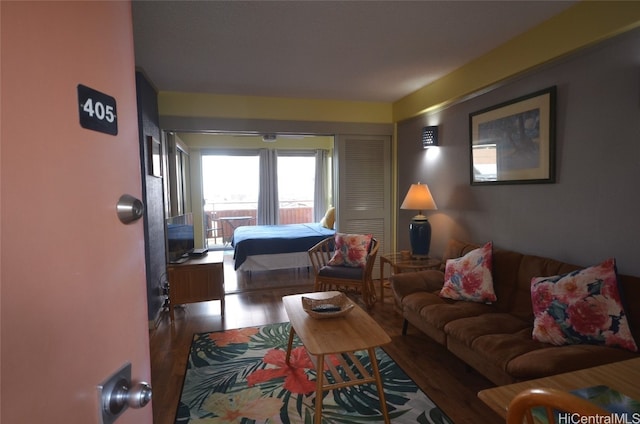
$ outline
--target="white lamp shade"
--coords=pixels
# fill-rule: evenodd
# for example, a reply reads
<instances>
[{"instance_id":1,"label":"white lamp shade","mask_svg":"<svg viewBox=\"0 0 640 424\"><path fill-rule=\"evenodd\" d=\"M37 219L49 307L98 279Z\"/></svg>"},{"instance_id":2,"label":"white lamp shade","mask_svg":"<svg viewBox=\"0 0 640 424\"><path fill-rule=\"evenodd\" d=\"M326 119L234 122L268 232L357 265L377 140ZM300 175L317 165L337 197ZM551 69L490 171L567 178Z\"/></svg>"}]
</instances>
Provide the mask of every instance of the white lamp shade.
<instances>
[{"instance_id":1,"label":"white lamp shade","mask_svg":"<svg viewBox=\"0 0 640 424\"><path fill-rule=\"evenodd\" d=\"M427 210L437 210L436 204L427 185L418 183L416 184L412 184L404 199L404 200L400 207L401 209L422 211Z\"/></svg>"}]
</instances>

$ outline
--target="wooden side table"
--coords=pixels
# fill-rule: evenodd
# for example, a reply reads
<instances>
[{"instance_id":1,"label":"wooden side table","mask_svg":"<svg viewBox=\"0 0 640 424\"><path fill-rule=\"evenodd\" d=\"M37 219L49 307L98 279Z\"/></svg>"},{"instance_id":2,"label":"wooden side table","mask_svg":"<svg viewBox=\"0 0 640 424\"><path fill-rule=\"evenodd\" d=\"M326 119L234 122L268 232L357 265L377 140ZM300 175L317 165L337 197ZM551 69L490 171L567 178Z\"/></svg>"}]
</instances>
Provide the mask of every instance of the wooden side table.
<instances>
[{"instance_id":1,"label":"wooden side table","mask_svg":"<svg viewBox=\"0 0 640 424\"><path fill-rule=\"evenodd\" d=\"M171 321L174 321L174 305L215 300L221 300L221 313L224 317L225 303L225 296L223 262L223 251L216 252L209 252L207 255L200 258L192 258L185 262L180 264L172 264L168 265L169 294L169 308Z\"/></svg>"},{"instance_id":2,"label":"wooden side table","mask_svg":"<svg viewBox=\"0 0 640 424\"><path fill-rule=\"evenodd\" d=\"M394 252L380 256L380 297L381 303L384 303L384 288L385 286L384 271L385 264L390 264L392 275L396 273L405 272L412 272L430 269L437 269L441 264L441 260L434 258L415 258L403 259L400 252Z\"/></svg>"}]
</instances>

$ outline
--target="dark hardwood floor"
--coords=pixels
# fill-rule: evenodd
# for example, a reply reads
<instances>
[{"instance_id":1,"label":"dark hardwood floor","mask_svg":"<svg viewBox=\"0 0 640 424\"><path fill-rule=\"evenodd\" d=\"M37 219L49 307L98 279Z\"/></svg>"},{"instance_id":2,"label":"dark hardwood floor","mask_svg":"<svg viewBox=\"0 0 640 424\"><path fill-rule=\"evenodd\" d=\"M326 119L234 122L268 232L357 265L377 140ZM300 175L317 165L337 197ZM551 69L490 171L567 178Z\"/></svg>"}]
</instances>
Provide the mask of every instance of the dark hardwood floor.
<instances>
[{"instance_id":1,"label":"dark hardwood floor","mask_svg":"<svg viewBox=\"0 0 640 424\"><path fill-rule=\"evenodd\" d=\"M156 329L150 332L150 339L154 424L173 424L183 381L188 353L194 333L214 331L288 321L282 305L281 297L290 294L312 291L312 277L304 270L290 270L259 273L252 273L251 278L245 273L235 273L229 263L225 263L225 283L227 290L237 292L226 296L226 309L224 319L220 314L220 302L216 301L191 304L176 309L176 321L171 325L167 312L163 312ZM387 352L438 406L456 423L481 424L495 424L505 422L476 397L478 391L494 385L476 372L468 369L464 363L410 325L407 336L401 336L402 317L396 312L390 293L387 292L384 304L378 303L370 310L371 314L392 338L392 343L383 347ZM353 296L354 300L362 306L359 296ZM259 287L269 284L266 290Z\"/></svg>"}]
</instances>

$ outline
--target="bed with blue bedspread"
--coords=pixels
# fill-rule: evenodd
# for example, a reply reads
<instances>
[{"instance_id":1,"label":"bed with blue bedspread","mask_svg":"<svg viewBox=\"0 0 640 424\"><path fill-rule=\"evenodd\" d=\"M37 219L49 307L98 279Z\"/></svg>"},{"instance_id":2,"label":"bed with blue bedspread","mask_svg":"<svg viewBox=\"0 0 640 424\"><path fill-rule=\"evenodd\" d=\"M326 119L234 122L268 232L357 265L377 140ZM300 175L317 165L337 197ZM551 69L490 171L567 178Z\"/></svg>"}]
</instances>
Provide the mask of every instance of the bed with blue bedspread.
<instances>
[{"instance_id":1,"label":"bed with blue bedspread","mask_svg":"<svg viewBox=\"0 0 640 424\"><path fill-rule=\"evenodd\" d=\"M310 266L307 250L328 237L334 236L336 230L324 228L320 223L305 223L303 224L271 225L242 226L235 229L232 240L234 251L235 269L245 271L267 270L304 267Z\"/></svg>"}]
</instances>

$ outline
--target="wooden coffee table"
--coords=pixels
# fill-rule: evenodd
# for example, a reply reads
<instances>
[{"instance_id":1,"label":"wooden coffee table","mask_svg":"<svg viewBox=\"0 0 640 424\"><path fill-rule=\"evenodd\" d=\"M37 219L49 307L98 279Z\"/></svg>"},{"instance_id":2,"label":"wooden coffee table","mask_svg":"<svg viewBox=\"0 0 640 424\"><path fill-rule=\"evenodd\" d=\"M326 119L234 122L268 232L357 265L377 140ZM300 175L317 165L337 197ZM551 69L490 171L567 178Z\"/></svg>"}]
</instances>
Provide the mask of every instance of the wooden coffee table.
<instances>
[{"instance_id":1,"label":"wooden coffee table","mask_svg":"<svg viewBox=\"0 0 640 424\"><path fill-rule=\"evenodd\" d=\"M302 296L318 299L330 298L340 293L333 291L292 295L283 297L284 306L291 324L286 360L288 364L294 336L296 333L315 362L317 376L316 387L315 424L320 424L322 415L322 405L323 391L367 383L376 383L381 410L387 424L389 420L382 382L380 377L375 348L388 343L392 340L381 327L363 309L356 305L350 313L344 317L320 319L313 318L304 311L301 300ZM372 373L368 372L354 352L367 350L371 363ZM330 355L335 355L339 362L337 367L332 361L324 359ZM348 360L356 365L360 375L356 375L348 364ZM331 374L334 384L326 381L325 371ZM342 368L345 372L343 377L337 369Z\"/></svg>"}]
</instances>

